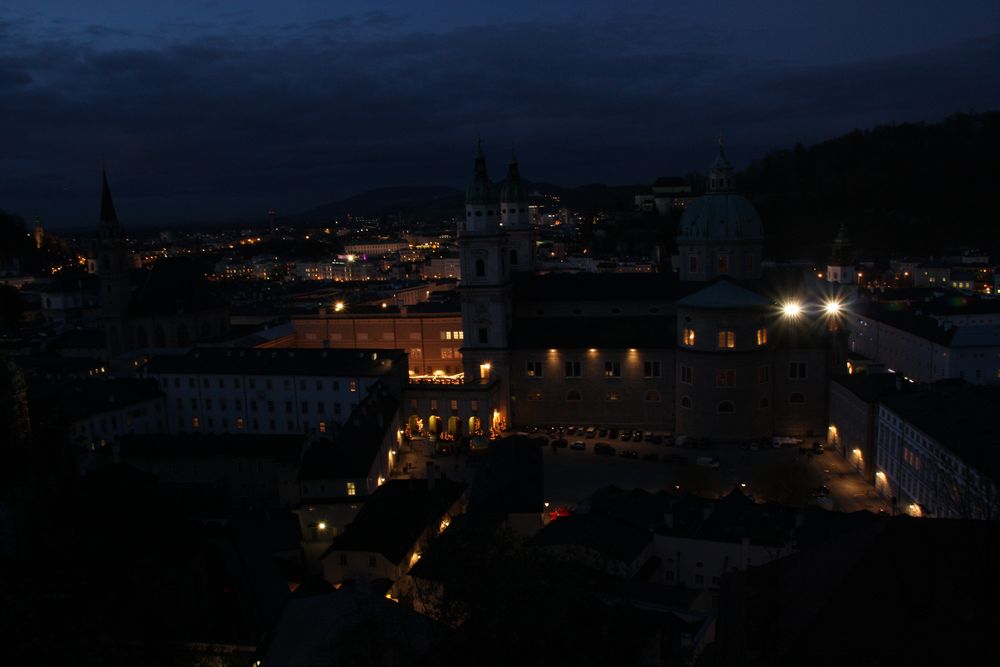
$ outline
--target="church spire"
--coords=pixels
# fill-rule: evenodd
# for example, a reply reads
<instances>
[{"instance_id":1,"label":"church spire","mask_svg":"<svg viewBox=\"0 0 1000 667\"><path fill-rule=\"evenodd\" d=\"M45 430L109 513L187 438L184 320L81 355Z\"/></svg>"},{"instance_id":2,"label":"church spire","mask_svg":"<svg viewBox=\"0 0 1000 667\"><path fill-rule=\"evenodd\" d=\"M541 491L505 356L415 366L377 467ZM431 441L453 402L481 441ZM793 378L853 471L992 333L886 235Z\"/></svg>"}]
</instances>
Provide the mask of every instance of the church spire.
<instances>
[{"instance_id":1,"label":"church spire","mask_svg":"<svg viewBox=\"0 0 1000 667\"><path fill-rule=\"evenodd\" d=\"M106 170L102 163L102 196L100 222L118 223L118 219L107 178Z\"/></svg>"},{"instance_id":2,"label":"church spire","mask_svg":"<svg viewBox=\"0 0 1000 667\"><path fill-rule=\"evenodd\" d=\"M719 146L718 153L709 170L708 181L708 192L727 192L732 189L733 173L734 170L732 165L725 154L723 137L720 135L718 141Z\"/></svg>"}]
</instances>

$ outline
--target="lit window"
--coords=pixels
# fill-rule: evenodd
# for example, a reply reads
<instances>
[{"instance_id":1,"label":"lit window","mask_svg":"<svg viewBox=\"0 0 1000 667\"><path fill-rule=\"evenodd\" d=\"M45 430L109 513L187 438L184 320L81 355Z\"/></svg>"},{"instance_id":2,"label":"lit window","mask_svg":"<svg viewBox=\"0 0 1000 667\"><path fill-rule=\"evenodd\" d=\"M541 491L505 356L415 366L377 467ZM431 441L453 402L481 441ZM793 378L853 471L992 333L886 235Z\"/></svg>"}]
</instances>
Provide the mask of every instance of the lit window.
<instances>
[{"instance_id":1,"label":"lit window","mask_svg":"<svg viewBox=\"0 0 1000 667\"><path fill-rule=\"evenodd\" d=\"M320 421L318 425L318 429L320 433L325 433L326 431L326 422L324 421Z\"/></svg>"},{"instance_id":2,"label":"lit window","mask_svg":"<svg viewBox=\"0 0 1000 667\"><path fill-rule=\"evenodd\" d=\"M236 424L237 430L243 430L244 428L244 421L243 417L237 417L236 420Z\"/></svg>"},{"instance_id":3,"label":"lit window","mask_svg":"<svg viewBox=\"0 0 1000 667\"><path fill-rule=\"evenodd\" d=\"M607 400L611 402L616 402L621 401L621 393L616 391L612 391L607 394Z\"/></svg>"},{"instance_id":4,"label":"lit window","mask_svg":"<svg viewBox=\"0 0 1000 667\"><path fill-rule=\"evenodd\" d=\"M759 328L756 332L756 341L758 346L766 345L767 341L767 328Z\"/></svg>"},{"instance_id":5,"label":"lit window","mask_svg":"<svg viewBox=\"0 0 1000 667\"><path fill-rule=\"evenodd\" d=\"M718 348L723 349L733 349L735 346L735 335L733 331L729 330L723 330L718 332Z\"/></svg>"},{"instance_id":6,"label":"lit window","mask_svg":"<svg viewBox=\"0 0 1000 667\"><path fill-rule=\"evenodd\" d=\"M526 370L528 377L534 377L539 378L543 376L542 362L538 361L528 361L526 364Z\"/></svg>"},{"instance_id":7,"label":"lit window","mask_svg":"<svg viewBox=\"0 0 1000 667\"><path fill-rule=\"evenodd\" d=\"M196 416L192 418L192 427L196 429L200 427L200 422L199 417Z\"/></svg>"},{"instance_id":8,"label":"lit window","mask_svg":"<svg viewBox=\"0 0 1000 667\"><path fill-rule=\"evenodd\" d=\"M621 367L619 361L605 361L605 378L614 378L621 377Z\"/></svg>"},{"instance_id":9,"label":"lit window","mask_svg":"<svg viewBox=\"0 0 1000 667\"><path fill-rule=\"evenodd\" d=\"M695 346L695 330L687 328L683 329L683 343L688 346Z\"/></svg>"},{"instance_id":10,"label":"lit window","mask_svg":"<svg viewBox=\"0 0 1000 667\"><path fill-rule=\"evenodd\" d=\"M348 496L356 496L356 484L353 482L346 482L346 491Z\"/></svg>"},{"instance_id":11,"label":"lit window","mask_svg":"<svg viewBox=\"0 0 1000 667\"><path fill-rule=\"evenodd\" d=\"M355 380L350 380L349 383L349 388L350 392L357 392L358 388L357 387L357 381Z\"/></svg>"}]
</instances>

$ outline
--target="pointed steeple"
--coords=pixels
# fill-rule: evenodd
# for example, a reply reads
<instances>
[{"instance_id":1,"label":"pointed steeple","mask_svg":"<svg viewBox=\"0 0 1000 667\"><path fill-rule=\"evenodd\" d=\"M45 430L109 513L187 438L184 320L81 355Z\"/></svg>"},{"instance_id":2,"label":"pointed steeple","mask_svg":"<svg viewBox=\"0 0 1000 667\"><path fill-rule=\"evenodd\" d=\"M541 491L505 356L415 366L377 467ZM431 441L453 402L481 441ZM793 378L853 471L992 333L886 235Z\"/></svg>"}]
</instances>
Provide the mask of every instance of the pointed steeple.
<instances>
[{"instance_id":1,"label":"pointed steeple","mask_svg":"<svg viewBox=\"0 0 1000 667\"><path fill-rule=\"evenodd\" d=\"M102 164L102 194L100 222L118 223L117 213L114 205L107 178L106 170Z\"/></svg>"},{"instance_id":2,"label":"pointed steeple","mask_svg":"<svg viewBox=\"0 0 1000 667\"><path fill-rule=\"evenodd\" d=\"M507 202L514 203L527 202L527 194L519 173L519 167L514 150L513 144L511 150L511 156L507 172L506 177L500 188L499 196L501 202Z\"/></svg>"},{"instance_id":3,"label":"pointed steeple","mask_svg":"<svg viewBox=\"0 0 1000 667\"><path fill-rule=\"evenodd\" d=\"M468 186L466 190L466 204L492 204L496 203L496 189L493 183L489 179L486 165L486 161L481 144L481 140L477 139L477 147L474 165L474 171L473 180Z\"/></svg>"}]
</instances>

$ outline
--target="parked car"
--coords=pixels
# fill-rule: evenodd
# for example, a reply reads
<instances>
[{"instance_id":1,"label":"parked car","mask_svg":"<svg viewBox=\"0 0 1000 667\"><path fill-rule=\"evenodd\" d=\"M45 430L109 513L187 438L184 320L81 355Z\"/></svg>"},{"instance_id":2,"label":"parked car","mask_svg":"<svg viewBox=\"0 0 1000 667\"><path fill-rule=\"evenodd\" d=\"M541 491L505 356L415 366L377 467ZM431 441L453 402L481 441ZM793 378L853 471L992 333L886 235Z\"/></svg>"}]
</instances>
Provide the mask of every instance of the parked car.
<instances>
[{"instance_id":1,"label":"parked car","mask_svg":"<svg viewBox=\"0 0 1000 667\"><path fill-rule=\"evenodd\" d=\"M580 451L584 451L587 447L583 441L574 441L570 446L571 449Z\"/></svg>"},{"instance_id":2,"label":"parked car","mask_svg":"<svg viewBox=\"0 0 1000 667\"><path fill-rule=\"evenodd\" d=\"M657 462L661 459L658 454L654 452L648 453L643 456L643 460L648 461Z\"/></svg>"},{"instance_id":3,"label":"parked car","mask_svg":"<svg viewBox=\"0 0 1000 667\"><path fill-rule=\"evenodd\" d=\"M598 455L605 456L614 456L616 452L615 448L609 445L602 443L596 443L594 446L594 453Z\"/></svg>"},{"instance_id":4,"label":"parked car","mask_svg":"<svg viewBox=\"0 0 1000 667\"><path fill-rule=\"evenodd\" d=\"M637 443L642 442L642 432L640 431L635 431L632 436L631 441Z\"/></svg>"},{"instance_id":5,"label":"parked car","mask_svg":"<svg viewBox=\"0 0 1000 667\"><path fill-rule=\"evenodd\" d=\"M638 459L639 457L638 452L633 449L625 449L627 450L622 450L619 454L620 457L625 458Z\"/></svg>"},{"instance_id":6,"label":"parked car","mask_svg":"<svg viewBox=\"0 0 1000 667\"><path fill-rule=\"evenodd\" d=\"M596 435L596 431L595 427L590 427L588 428L587 428L585 433L585 437L589 439L593 439Z\"/></svg>"},{"instance_id":7,"label":"parked car","mask_svg":"<svg viewBox=\"0 0 1000 667\"><path fill-rule=\"evenodd\" d=\"M568 435L572 435L576 432L576 428L572 426L565 428L565 434Z\"/></svg>"},{"instance_id":8,"label":"parked car","mask_svg":"<svg viewBox=\"0 0 1000 667\"><path fill-rule=\"evenodd\" d=\"M628 442L631 437L631 430L626 429L621 431L620 440L623 442Z\"/></svg>"}]
</instances>

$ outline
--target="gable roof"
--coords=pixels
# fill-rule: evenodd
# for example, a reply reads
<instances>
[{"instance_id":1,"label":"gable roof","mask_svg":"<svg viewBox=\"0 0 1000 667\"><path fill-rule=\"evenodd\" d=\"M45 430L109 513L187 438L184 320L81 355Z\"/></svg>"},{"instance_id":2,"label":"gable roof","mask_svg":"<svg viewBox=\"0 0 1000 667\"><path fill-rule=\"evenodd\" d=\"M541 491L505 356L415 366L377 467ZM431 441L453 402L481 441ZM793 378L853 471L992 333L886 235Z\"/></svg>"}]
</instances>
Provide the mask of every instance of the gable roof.
<instances>
[{"instance_id":1,"label":"gable roof","mask_svg":"<svg viewBox=\"0 0 1000 667\"><path fill-rule=\"evenodd\" d=\"M769 298L759 293L748 289L728 279L721 279L677 301L678 306L693 308L734 310L739 309L760 309L776 307L774 302Z\"/></svg>"}]
</instances>

